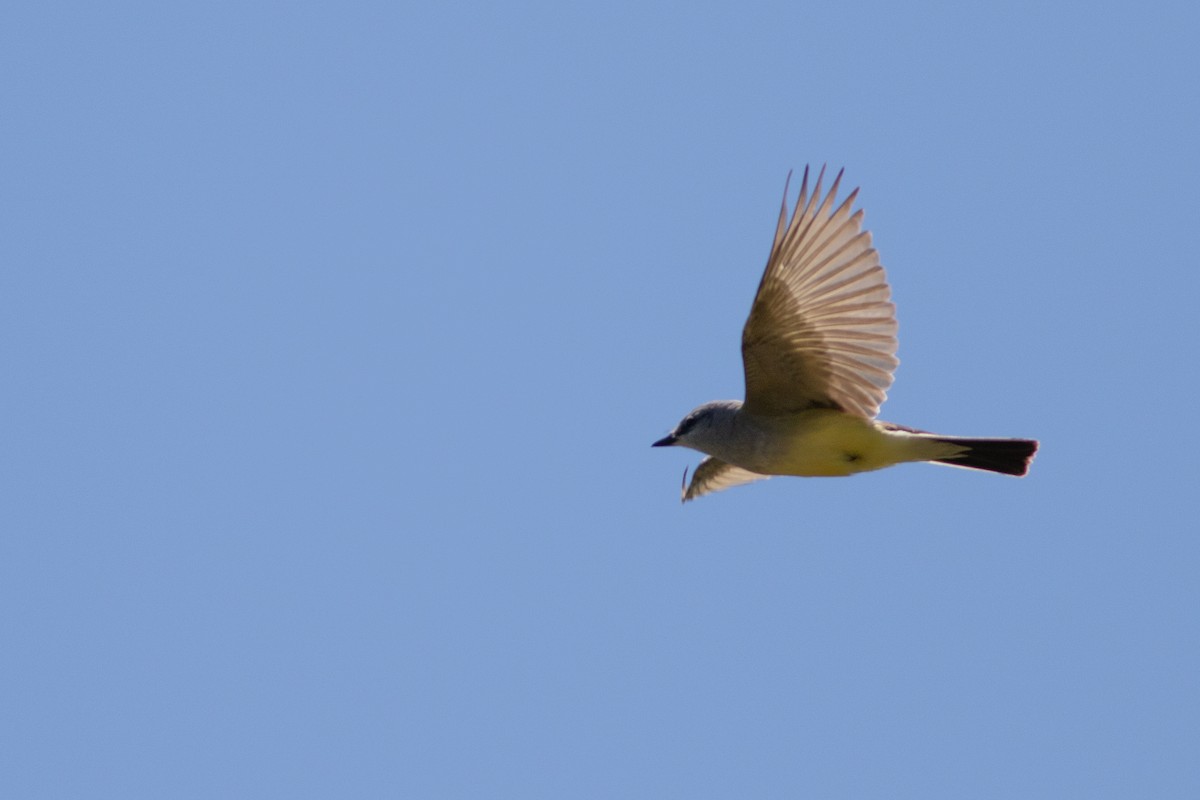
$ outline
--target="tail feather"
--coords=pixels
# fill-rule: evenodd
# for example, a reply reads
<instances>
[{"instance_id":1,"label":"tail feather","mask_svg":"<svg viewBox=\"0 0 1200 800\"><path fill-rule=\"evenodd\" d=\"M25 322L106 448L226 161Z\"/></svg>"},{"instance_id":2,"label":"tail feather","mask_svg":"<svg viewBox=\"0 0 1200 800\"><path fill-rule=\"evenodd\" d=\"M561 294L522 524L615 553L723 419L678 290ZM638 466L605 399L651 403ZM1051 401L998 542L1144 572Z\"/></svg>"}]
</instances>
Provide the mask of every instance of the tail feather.
<instances>
[{"instance_id":1,"label":"tail feather","mask_svg":"<svg viewBox=\"0 0 1200 800\"><path fill-rule=\"evenodd\" d=\"M937 437L939 441L965 448L963 452L951 457L933 459L938 463L967 468L983 470L1017 476L1024 476L1038 448L1038 442L1034 440L1014 439L977 439L942 437Z\"/></svg>"}]
</instances>

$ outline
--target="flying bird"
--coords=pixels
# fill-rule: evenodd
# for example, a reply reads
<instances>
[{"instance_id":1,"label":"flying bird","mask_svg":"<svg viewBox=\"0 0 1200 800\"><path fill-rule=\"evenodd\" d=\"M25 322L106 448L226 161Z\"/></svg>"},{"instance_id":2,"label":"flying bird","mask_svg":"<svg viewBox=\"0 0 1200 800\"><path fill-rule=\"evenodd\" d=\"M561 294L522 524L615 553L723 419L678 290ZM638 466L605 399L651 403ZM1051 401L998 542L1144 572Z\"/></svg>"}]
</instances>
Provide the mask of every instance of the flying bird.
<instances>
[{"instance_id":1,"label":"flying bird","mask_svg":"<svg viewBox=\"0 0 1200 800\"><path fill-rule=\"evenodd\" d=\"M846 476L906 462L926 461L1017 476L1025 475L1039 444L1034 440L1009 438L969 438L939 435L876 420L898 364L895 311L884 272L868 231L863 230L863 210L851 211L859 189L834 208L843 169L821 200L822 168L809 196L809 170L806 166L796 206L789 220L786 186L773 246L742 336L746 401L713 401L695 408L666 436L652 446L684 446L706 454L682 492L682 501L775 475L808 476Z\"/></svg>"}]
</instances>

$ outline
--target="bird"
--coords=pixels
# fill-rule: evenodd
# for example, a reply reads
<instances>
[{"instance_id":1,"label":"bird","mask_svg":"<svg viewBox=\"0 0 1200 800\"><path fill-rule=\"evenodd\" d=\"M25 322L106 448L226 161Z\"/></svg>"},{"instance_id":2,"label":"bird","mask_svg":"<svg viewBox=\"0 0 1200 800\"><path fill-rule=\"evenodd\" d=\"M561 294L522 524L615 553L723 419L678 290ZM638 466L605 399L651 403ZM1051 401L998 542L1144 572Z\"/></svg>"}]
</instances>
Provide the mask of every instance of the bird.
<instances>
[{"instance_id":1,"label":"bird","mask_svg":"<svg viewBox=\"0 0 1200 800\"><path fill-rule=\"evenodd\" d=\"M706 454L688 481L685 468L681 498L684 503L704 495L773 476L847 476L909 462L929 462L1024 477L1040 444L1036 440L1013 438L971 438L938 434L876 420L897 366L897 323L889 285L869 231L863 229L864 211L852 211L859 188L834 207L844 171L840 169L827 194L820 196L826 167L822 166L810 195L806 165L797 202L789 219L788 200L789 172L772 248L741 336L746 400L713 401L696 407L666 436L652 443L652 447L681 446Z\"/></svg>"}]
</instances>

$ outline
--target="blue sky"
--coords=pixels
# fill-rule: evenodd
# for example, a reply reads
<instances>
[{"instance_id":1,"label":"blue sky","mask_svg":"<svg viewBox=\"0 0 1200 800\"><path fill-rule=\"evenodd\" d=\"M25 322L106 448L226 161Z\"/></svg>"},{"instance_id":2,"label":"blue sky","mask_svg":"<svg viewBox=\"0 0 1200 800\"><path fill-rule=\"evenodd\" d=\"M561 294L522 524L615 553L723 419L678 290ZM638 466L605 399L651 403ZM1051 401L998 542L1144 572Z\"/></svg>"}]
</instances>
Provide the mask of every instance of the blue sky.
<instances>
[{"instance_id":1,"label":"blue sky","mask_svg":"<svg viewBox=\"0 0 1200 800\"><path fill-rule=\"evenodd\" d=\"M1200 530L1197 524L1196 227L1200 198L1197 12L1192 4L615 3L605 5L434 3L24 4L8 11L0 36L2 202L0 509L0 781L10 797L1182 798L1200 795ZM773 479L679 506L678 480L698 454L648 447L698 403L742 394L739 334L769 248L786 172L807 163L845 166L889 275L900 317L900 364L883 419L950 434L1039 437L1043 449L1026 480L918 464L840 480Z\"/></svg>"}]
</instances>

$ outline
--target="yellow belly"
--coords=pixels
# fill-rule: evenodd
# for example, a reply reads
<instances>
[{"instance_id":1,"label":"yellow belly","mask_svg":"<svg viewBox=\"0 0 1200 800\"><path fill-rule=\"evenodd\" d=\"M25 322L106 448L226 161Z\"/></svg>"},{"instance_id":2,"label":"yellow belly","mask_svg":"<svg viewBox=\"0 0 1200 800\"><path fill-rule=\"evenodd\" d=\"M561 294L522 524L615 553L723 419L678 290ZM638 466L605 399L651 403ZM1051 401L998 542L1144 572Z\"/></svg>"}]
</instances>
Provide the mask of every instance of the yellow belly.
<instances>
[{"instance_id":1,"label":"yellow belly","mask_svg":"<svg viewBox=\"0 0 1200 800\"><path fill-rule=\"evenodd\" d=\"M906 460L896 439L878 428L873 421L836 411L823 409L808 411L787 417L775 418L766 421L769 445L765 447L762 456L770 474L802 476L843 476L879 469Z\"/></svg>"}]
</instances>

